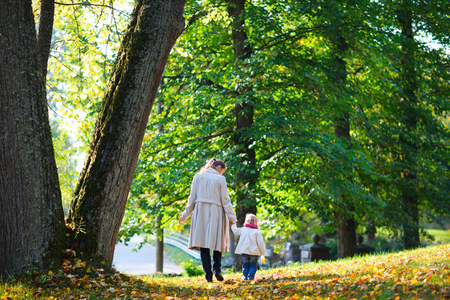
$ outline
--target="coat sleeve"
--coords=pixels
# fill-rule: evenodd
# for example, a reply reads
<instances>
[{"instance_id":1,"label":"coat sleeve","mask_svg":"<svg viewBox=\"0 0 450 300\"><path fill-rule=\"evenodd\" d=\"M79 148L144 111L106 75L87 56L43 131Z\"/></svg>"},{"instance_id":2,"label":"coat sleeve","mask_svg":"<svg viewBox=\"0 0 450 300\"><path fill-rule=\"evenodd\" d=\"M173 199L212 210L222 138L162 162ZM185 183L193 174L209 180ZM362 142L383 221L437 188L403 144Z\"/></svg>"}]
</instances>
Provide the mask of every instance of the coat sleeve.
<instances>
[{"instance_id":1,"label":"coat sleeve","mask_svg":"<svg viewBox=\"0 0 450 300\"><path fill-rule=\"evenodd\" d=\"M224 176L221 182L221 197L222 205L227 216L229 221L232 223L236 223L237 219L237 218L232 206L230 197L228 191L225 177Z\"/></svg>"},{"instance_id":2,"label":"coat sleeve","mask_svg":"<svg viewBox=\"0 0 450 300\"><path fill-rule=\"evenodd\" d=\"M257 244L260 251L261 255L266 255L266 248L263 237L260 231L258 229L257 234Z\"/></svg>"},{"instance_id":3,"label":"coat sleeve","mask_svg":"<svg viewBox=\"0 0 450 300\"><path fill-rule=\"evenodd\" d=\"M231 224L231 230L232 230L234 234L240 235L241 233L241 228L239 228L235 225L237 224L233 224L232 226Z\"/></svg>"},{"instance_id":4,"label":"coat sleeve","mask_svg":"<svg viewBox=\"0 0 450 300\"><path fill-rule=\"evenodd\" d=\"M194 177L193 181L192 181L190 194L188 199L188 203L185 209L182 213L180 219L183 222L190 217L195 207L195 200L197 199L198 181L198 175L197 173Z\"/></svg>"}]
</instances>

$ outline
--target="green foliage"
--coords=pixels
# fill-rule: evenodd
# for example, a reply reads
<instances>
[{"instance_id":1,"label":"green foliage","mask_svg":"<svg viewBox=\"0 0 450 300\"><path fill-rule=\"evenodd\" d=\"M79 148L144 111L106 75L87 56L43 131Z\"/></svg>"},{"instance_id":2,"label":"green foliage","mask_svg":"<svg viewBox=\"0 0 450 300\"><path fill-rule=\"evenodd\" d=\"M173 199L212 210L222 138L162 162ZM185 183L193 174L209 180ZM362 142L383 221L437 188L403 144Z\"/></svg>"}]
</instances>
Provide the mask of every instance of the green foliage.
<instances>
[{"instance_id":1,"label":"green foliage","mask_svg":"<svg viewBox=\"0 0 450 300\"><path fill-rule=\"evenodd\" d=\"M53 143L55 151L55 158L58 169L59 181L61 189L62 202L64 211L66 214L69 208L72 195L78 175L76 168L77 161L76 158L76 149L73 144L73 141L65 130L62 131L55 120L52 124Z\"/></svg>"},{"instance_id":2,"label":"green foliage","mask_svg":"<svg viewBox=\"0 0 450 300\"><path fill-rule=\"evenodd\" d=\"M62 116L78 124L79 140L87 147L92 134L94 121L108 81L128 15L124 10L114 7L127 7L124 1L109 1L109 6L105 6L102 1L94 1L87 5L56 5L54 29L55 33L55 40L49 63L49 90L55 102L59 103L58 109Z\"/></svg>"},{"instance_id":3,"label":"green foliage","mask_svg":"<svg viewBox=\"0 0 450 300\"><path fill-rule=\"evenodd\" d=\"M450 243L450 232L449 230L435 229L427 229L425 230L428 235L424 237L423 241L426 242L423 244L446 244Z\"/></svg>"},{"instance_id":4,"label":"green foliage","mask_svg":"<svg viewBox=\"0 0 450 300\"><path fill-rule=\"evenodd\" d=\"M186 29L175 45L164 74L156 105L151 114L120 234L125 239L137 233L155 231L156 220L160 219L167 233L176 229L179 213L185 206L193 176L208 159L214 156L225 160L229 166L226 175L232 199L240 192L250 195L248 202L256 201L262 229L267 237L279 235L288 240L293 232L314 232L325 230L316 220L324 218L333 221L333 213L344 213L363 225L367 219L396 231L409 222L401 199L408 181L404 178L413 169L416 177L407 187L416 195L425 219L450 212L448 197L450 152L449 147L450 75L448 71L449 55L442 47L449 47L447 23L439 8L444 4L439 0L423 5L417 1L409 1L415 13L415 38L411 45L415 60L416 103L410 105L405 101L404 52L405 40L399 33L399 1L338 1L326 2L282 0L247 1L243 17L248 55L240 60L234 57L231 21L225 0L205 1L188 0L185 9ZM57 5L54 43L49 64L48 96L51 107L58 111L61 135L54 137L64 199L69 199L73 186L73 158L87 149L94 122L126 23L131 2L114 0L107 5L100 1L90 1L91 5ZM247 103L253 110L253 125L239 130L236 122L236 107ZM348 116L350 139L336 139L333 127L341 116ZM248 168L248 159L237 146L239 139L251 141L248 147L255 151L256 167ZM66 133L74 122L79 131L76 142L68 141ZM258 178L255 186L238 176L249 173ZM440 50L420 40L421 36L441 44ZM413 127L408 121L416 119Z\"/></svg>"},{"instance_id":5,"label":"green foliage","mask_svg":"<svg viewBox=\"0 0 450 300\"><path fill-rule=\"evenodd\" d=\"M319 217L333 220L333 212L343 213L363 224L368 217L378 225L398 229L407 217L401 204L402 177L406 163L401 154L413 151L398 140L405 130L403 119L405 113L399 79L401 67L400 53L401 38L396 34L397 20L390 15L396 8L385 3L364 1L355 6L349 1L335 3L332 10L313 2L286 1L248 1L244 18L251 55L242 60L234 60L230 26L231 20L222 1L205 2L187 1L185 15L189 25L177 42L166 69L158 98L159 111L153 110L132 189L124 226L131 234L143 228L151 231L158 215L162 214L164 226L174 229L180 212L184 207L193 175L212 156L224 159L228 163L227 179L232 199L236 198L237 191L245 190L256 198L262 229L267 236L281 235L288 240L292 232L316 231L320 229L306 225ZM418 128L407 133L421 142L414 155L418 179L416 185L421 208L433 215L446 214L449 202L445 201L448 179L448 128L442 123L448 110L448 72L442 67L449 58L443 51L418 46L417 51L421 82L418 97L423 100L414 113L419 116ZM235 108L238 103L250 103L254 110L254 125L238 132L242 139L250 139L256 156L257 185L253 186L237 177L249 168L241 163L242 156L235 145L237 131ZM348 112L350 120L350 141L335 138L333 128L336 117ZM339 71L335 65L336 56L344 60L347 74L345 84L338 83ZM339 51L340 43L345 40L346 46Z\"/></svg>"},{"instance_id":6,"label":"green foliage","mask_svg":"<svg viewBox=\"0 0 450 300\"><path fill-rule=\"evenodd\" d=\"M190 277L194 277L199 276L204 274L204 273L201 266L200 265L193 262L193 260L191 260L181 263L181 267L183 268L186 273L187 276Z\"/></svg>"},{"instance_id":7,"label":"green foliage","mask_svg":"<svg viewBox=\"0 0 450 300\"><path fill-rule=\"evenodd\" d=\"M53 32L53 41L49 59L47 87L47 99L52 111L56 112L54 118L58 128L65 134L59 137L55 137L55 147L60 175L60 182L62 190L64 208L67 210L68 202L72 194L74 184L73 173L74 157L84 157L92 134L99 105L104 93L111 72L122 34L126 26L129 13L125 11L131 7L130 1L124 0L109 1L107 6L103 1L94 1L88 4L70 5L64 5L57 3L55 7L55 18ZM64 141L64 146L59 143L66 133L71 135L70 146ZM39 18L39 1L35 1L34 5L36 17Z\"/></svg>"}]
</instances>

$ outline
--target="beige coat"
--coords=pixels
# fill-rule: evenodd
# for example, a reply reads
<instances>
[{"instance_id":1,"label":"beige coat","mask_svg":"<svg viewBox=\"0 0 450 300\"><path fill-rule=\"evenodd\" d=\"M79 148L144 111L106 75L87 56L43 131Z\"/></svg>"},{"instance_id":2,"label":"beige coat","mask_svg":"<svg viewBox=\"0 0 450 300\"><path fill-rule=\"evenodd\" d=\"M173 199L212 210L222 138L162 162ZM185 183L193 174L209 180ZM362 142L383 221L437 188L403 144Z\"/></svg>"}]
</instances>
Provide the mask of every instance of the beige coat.
<instances>
[{"instance_id":1,"label":"beige coat","mask_svg":"<svg viewBox=\"0 0 450 300\"><path fill-rule=\"evenodd\" d=\"M232 206L228 191L225 177L221 175L214 169L207 169L202 172L197 173L193 180L187 206L179 220L184 221L192 215L188 248L191 249L208 248L216 251L225 252L229 251L229 222L236 223L236 216Z\"/></svg>"},{"instance_id":2,"label":"beige coat","mask_svg":"<svg viewBox=\"0 0 450 300\"><path fill-rule=\"evenodd\" d=\"M235 254L242 254L255 255L259 256L262 255L266 255L266 247L261 233L259 229L252 228L246 227L238 228L234 223L231 227L234 234L241 235L237 246L235 250Z\"/></svg>"}]
</instances>

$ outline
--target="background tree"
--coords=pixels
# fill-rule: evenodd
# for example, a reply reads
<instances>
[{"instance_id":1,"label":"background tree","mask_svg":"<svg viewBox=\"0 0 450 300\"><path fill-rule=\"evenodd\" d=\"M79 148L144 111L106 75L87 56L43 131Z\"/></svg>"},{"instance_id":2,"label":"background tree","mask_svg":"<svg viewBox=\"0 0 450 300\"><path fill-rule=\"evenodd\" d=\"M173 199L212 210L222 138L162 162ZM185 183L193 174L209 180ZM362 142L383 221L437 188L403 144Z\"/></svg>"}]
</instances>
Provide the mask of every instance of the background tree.
<instances>
[{"instance_id":1,"label":"background tree","mask_svg":"<svg viewBox=\"0 0 450 300\"><path fill-rule=\"evenodd\" d=\"M388 78L385 91L389 91L387 99L379 109L379 115L386 119L378 123L389 124L389 128L383 128L380 133L386 142L378 144L383 152L388 150L385 160L384 167L391 180L386 184L386 197L390 200L387 215L390 220L397 220L389 225L403 231L401 236L405 248L417 247L420 243L420 211L433 211L433 215L440 215L444 207L448 207L448 198L439 192L446 188L442 183L448 181L448 163L442 163L442 159L448 158L448 128L443 127L442 120L448 110L445 99L448 98L448 70L444 72L443 65L449 57L442 50L434 49L426 45L424 36L448 46L448 38L442 36L442 31L435 27L436 23L442 24L441 30L447 30L449 25L444 16L440 14L441 8L449 5L440 1L435 1L425 5L419 1L397 1L386 6L389 17L396 16L389 23L392 27L386 33L384 39L392 41L393 45L387 54L392 69L382 76ZM389 112L390 116L384 113L385 107ZM392 28L398 28L397 32L393 33Z\"/></svg>"},{"instance_id":2,"label":"background tree","mask_svg":"<svg viewBox=\"0 0 450 300\"><path fill-rule=\"evenodd\" d=\"M149 124L137 173L127 216L122 233L134 234L142 228L151 230L153 224L147 224L159 213L164 212L163 225L173 225L188 196L191 177L209 157L217 156L229 162L227 175L232 197L237 199L240 192L253 194L267 237L275 234L289 236L291 232L309 223L306 218L324 217L332 221L326 227L335 226L338 217L351 223L350 230L341 230L341 237L354 236L358 224L363 225L367 220L394 229L405 219L399 201L399 182L396 176L402 172L393 162L399 145L397 127L402 114L396 99L399 85L396 60L400 43L396 30L398 24L392 9L386 10L386 2L344 2L323 4L309 1L267 1L255 2L189 1L186 10L188 26L175 46L165 74L166 83L158 99L165 111ZM439 125L447 109L440 95L430 102L426 117L434 129L433 139L445 153L446 130ZM437 152L419 163L429 167L426 178L433 178L426 188L440 194L446 187L435 183L438 178L445 179L447 166L438 160ZM235 114L240 104L248 107L238 114L252 125L238 129ZM421 200L421 204L442 211L445 201ZM351 255L356 239L350 239L340 247L346 249L341 256ZM443 70L445 55L427 53L428 58L439 57L436 70ZM249 169L257 179L255 183L238 177ZM445 92L446 72L439 73L437 84ZM248 144L240 150L235 141L237 136ZM157 124L163 124L165 130L156 134ZM157 201L154 195L159 190L165 190ZM248 159L250 152L254 153L254 165ZM241 47L242 53L236 58L236 47ZM144 213L146 222L134 216ZM430 64L424 68L428 74L433 68ZM431 81L424 85L424 91L433 85ZM426 11L432 15L434 10L427 6ZM443 109L436 113L433 106ZM237 209L246 207L237 203Z\"/></svg>"},{"instance_id":3,"label":"background tree","mask_svg":"<svg viewBox=\"0 0 450 300\"><path fill-rule=\"evenodd\" d=\"M229 171L227 175L233 194L237 195L239 189L256 194L261 207L279 218L276 225L285 223L279 220L281 211L286 220L298 219L305 201L298 191L304 182L311 183L311 175L317 176L318 169L309 175L303 170L312 162L307 155L318 158L328 156L330 167L336 160L326 153L332 149L328 147L334 138L330 129L333 124L326 122L320 123L321 110L320 103L312 101L326 92L317 93L317 86L327 86L326 82L316 82L313 73L321 65L313 63L312 59L320 60L320 54L313 53L308 46L316 37L305 43L305 34L314 31L312 23L297 24L287 17L294 13L300 17L302 12L297 9L286 9L286 3L248 4L247 10L238 18L231 17L229 11L239 6L235 4L225 12L219 2L212 2L208 11L194 2L189 5L193 10L188 27L178 44L165 76L167 80L161 101L166 108L161 120L166 130L161 134L149 138L150 146L144 146L143 173L136 178L148 177L149 181L141 182L150 189L159 183L167 187L167 181L176 193L168 193L172 203L177 203L170 215L175 215L181 199L186 196L189 184L181 179L185 170L191 173L202 165L207 157L220 153L220 157L229 157ZM255 153L255 167L247 168L253 164L239 159L246 156L227 137L238 134L247 140L248 148ZM220 42L229 40L233 33L225 25L246 19L244 30L253 33L245 40L234 43ZM238 129L232 117L236 110L235 104L241 101L249 108L238 114L244 118L248 112L252 117L251 126ZM237 176L245 168L254 175L261 172L262 176L252 188L250 182ZM235 57L235 45L246 48L253 44L254 51L239 55L239 61ZM321 180L316 181L307 189L313 189L316 184L326 185L330 178L330 173L322 172ZM176 167L179 171L175 177L170 169ZM317 197L310 197L308 201L315 204ZM238 208L245 210L245 205L237 203ZM324 80L326 72L322 72L320 79ZM342 149L340 142L335 149ZM299 227L300 222L293 220Z\"/></svg>"}]
</instances>

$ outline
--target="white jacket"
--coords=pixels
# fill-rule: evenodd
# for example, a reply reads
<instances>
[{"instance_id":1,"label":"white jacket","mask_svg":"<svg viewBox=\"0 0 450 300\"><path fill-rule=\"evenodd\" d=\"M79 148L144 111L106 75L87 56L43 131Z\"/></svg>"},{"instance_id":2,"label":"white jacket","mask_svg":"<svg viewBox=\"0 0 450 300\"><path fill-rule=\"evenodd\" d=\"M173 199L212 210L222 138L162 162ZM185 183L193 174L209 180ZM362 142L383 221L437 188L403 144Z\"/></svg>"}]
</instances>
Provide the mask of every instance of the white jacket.
<instances>
[{"instance_id":1,"label":"white jacket","mask_svg":"<svg viewBox=\"0 0 450 300\"><path fill-rule=\"evenodd\" d=\"M257 229L246 227L239 228L234 224L230 226L234 234L241 235L237 246L234 253L239 254L255 255L259 256L262 255L266 255L266 249L262 234L259 229Z\"/></svg>"}]
</instances>

